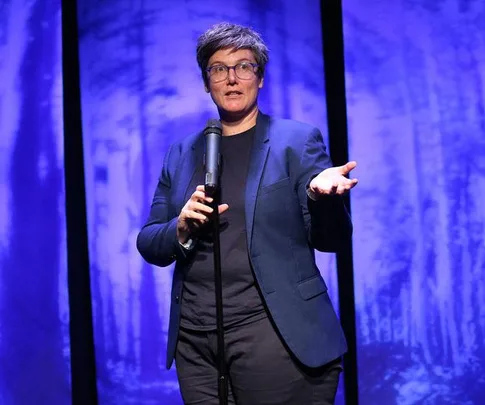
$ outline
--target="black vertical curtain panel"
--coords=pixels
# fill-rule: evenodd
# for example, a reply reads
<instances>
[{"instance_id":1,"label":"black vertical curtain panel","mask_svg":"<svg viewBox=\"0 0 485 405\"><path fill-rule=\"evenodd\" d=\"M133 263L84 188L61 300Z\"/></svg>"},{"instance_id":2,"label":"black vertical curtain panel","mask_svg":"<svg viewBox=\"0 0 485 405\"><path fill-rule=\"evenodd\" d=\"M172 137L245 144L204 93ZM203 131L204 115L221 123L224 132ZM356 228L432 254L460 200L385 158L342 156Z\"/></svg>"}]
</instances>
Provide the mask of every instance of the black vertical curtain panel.
<instances>
[{"instance_id":1,"label":"black vertical curtain panel","mask_svg":"<svg viewBox=\"0 0 485 405\"><path fill-rule=\"evenodd\" d=\"M96 373L91 298L86 199L81 103L77 13L77 2L73 0L62 0L62 42L64 113L64 156L67 239L68 279L70 317L71 365L72 405L97 405Z\"/></svg>"}]
</instances>

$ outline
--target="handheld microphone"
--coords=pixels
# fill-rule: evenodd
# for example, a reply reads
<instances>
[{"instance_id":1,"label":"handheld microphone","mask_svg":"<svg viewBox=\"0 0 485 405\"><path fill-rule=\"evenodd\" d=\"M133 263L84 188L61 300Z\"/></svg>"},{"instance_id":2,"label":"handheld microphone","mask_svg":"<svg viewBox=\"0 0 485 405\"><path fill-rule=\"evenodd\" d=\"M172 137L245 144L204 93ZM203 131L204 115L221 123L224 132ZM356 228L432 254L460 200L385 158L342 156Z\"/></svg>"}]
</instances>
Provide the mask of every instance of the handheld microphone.
<instances>
[{"instance_id":1,"label":"handheld microphone","mask_svg":"<svg viewBox=\"0 0 485 405\"><path fill-rule=\"evenodd\" d=\"M205 128L204 133L206 140L206 153L204 157L205 175L205 193L209 196L213 196L217 191L219 187L219 173L221 157L220 156L220 142L222 134L222 126L219 120L213 119L209 119Z\"/></svg>"}]
</instances>

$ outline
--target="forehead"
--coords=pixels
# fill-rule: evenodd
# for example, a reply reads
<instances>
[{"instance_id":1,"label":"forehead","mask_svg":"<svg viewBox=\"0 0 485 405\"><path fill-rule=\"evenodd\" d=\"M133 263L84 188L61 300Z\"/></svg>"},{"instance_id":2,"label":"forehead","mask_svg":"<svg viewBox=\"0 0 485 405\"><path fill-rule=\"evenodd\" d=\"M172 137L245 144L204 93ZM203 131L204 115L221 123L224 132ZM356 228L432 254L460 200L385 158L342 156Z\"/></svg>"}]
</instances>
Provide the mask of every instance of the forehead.
<instances>
[{"instance_id":1,"label":"forehead","mask_svg":"<svg viewBox=\"0 0 485 405\"><path fill-rule=\"evenodd\" d=\"M211 65L215 63L222 63L228 65L233 65L237 63L242 60L255 61L255 58L252 51L249 49L242 49L236 50L233 48L229 48L225 49L222 49L215 52L210 58L207 65Z\"/></svg>"}]
</instances>

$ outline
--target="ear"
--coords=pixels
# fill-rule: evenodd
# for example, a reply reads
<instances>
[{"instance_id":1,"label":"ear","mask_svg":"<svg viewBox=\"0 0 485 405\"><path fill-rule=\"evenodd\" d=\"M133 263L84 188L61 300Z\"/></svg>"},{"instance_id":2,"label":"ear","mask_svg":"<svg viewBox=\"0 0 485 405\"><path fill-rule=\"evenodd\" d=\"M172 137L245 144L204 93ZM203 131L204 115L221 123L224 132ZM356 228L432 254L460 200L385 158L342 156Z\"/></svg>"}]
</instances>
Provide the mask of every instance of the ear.
<instances>
[{"instance_id":1,"label":"ear","mask_svg":"<svg viewBox=\"0 0 485 405\"><path fill-rule=\"evenodd\" d=\"M205 81L204 79L204 88L206 93L210 93L210 90L208 81Z\"/></svg>"},{"instance_id":2,"label":"ear","mask_svg":"<svg viewBox=\"0 0 485 405\"><path fill-rule=\"evenodd\" d=\"M259 82L258 88L260 89L263 88L264 82L264 77L262 77Z\"/></svg>"}]
</instances>

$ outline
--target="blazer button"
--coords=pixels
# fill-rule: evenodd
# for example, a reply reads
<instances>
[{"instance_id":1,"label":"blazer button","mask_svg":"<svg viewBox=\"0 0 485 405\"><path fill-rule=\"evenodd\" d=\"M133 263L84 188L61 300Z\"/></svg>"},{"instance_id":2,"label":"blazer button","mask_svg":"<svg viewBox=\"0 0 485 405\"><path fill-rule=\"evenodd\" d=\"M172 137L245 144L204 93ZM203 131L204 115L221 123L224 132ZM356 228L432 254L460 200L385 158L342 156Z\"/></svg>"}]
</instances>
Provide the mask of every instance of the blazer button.
<instances>
[{"instance_id":1,"label":"blazer button","mask_svg":"<svg viewBox=\"0 0 485 405\"><path fill-rule=\"evenodd\" d=\"M180 299L179 295L176 295L175 298L175 302L178 304L180 300Z\"/></svg>"}]
</instances>

